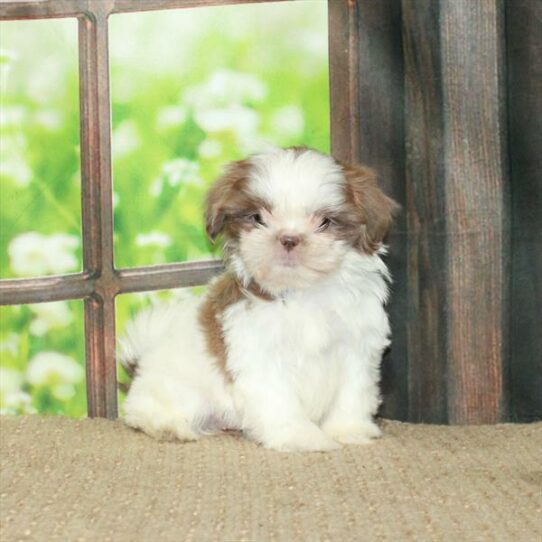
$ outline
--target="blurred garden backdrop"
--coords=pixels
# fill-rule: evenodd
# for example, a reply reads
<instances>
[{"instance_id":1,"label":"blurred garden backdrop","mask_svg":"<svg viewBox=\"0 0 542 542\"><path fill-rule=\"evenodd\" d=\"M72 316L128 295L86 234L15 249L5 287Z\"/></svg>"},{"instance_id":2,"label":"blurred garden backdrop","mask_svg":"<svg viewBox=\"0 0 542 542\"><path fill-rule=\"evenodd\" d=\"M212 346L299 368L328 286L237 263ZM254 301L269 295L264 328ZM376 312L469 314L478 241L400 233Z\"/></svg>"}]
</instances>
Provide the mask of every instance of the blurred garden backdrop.
<instances>
[{"instance_id":1,"label":"blurred garden backdrop","mask_svg":"<svg viewBox=\"0 0 542 542\"><path fill-rule=\"evenodd\" d=\"M329 151L329 110L326 0L302 1L118 15L110 17L110 41L113 119L112 124L115 243L116 267L128 267L209 258L214 251L205 238L202 220L202 199L209 184L216 178L224 164L270 145L304 144ZM0 277L15 278L71 273L81 271L81 245L77 30L76 19L0 23ZM74 301L0 308L0 413L9 414L40 412L85 416L83 302ZM145 305L187 293L176 291L121 296L117 300L117 330L120 334L127 319Z\"/></svg>"}]
</instances>

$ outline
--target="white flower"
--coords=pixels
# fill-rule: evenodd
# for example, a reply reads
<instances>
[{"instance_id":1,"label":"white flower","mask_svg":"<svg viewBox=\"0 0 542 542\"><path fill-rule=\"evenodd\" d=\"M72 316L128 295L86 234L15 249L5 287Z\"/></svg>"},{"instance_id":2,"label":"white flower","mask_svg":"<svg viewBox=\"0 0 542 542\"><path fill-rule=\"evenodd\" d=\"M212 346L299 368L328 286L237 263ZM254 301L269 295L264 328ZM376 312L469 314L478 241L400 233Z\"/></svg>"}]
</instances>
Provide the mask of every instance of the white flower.
<instances>
[{"instance_id":1,"label":"white flower","mask_svg":"<svg viewBox=\"0 0 542 542\"><path fill-rule=\"evenodd\" d=\"M31 397L21 389L23 382L23 375L18 371L4 367L0 367L0 414L34 413L34 410L31 405Z\"/></svg>"},{"instance_id":2,"label":"white flower","mask_svg":"<svg viewBox=\"0 0 542 542\"><path fill-rule=\"evenodd\" d=\"M32 179L32 171L25 161L19 159L15 156L10 157L12 158L2 159L0 166L0 175L11 178L19 187L26 187Z\"/></svg>"},{"instance_id":3,"label":"white flower","mask_svg":"<svg viewBox=\"0 0 542 542\"><path fill-rule=\"evenodd\" d=\"M132 153L140 147L141 141L136 125L132 120L122 121L112 134L112 144L113 152L115 157L123 157Z\"/></svg>"},{"instance_id":4,"label":"white flower","mask_svg":"<svg viewBox=\"0 0 542 542\"><path fill-rule=\"evenodd\" d=\"M49 266L52 273L57 274L73 270L77 267L78 261L73 252L79 247L79 240L76 236L65 234L53 234L47 238L46 243L49 253Z\"/></svg>"},{"instance_id":5,"label":"white flower","mask_svg":"<svg viewBox=\"0 0 542 542\"><path fill-rule=\"evenodd\" d=\"M26 161L27 141L22 133L2 135L0 147L0 175L8 177L17 185L24 188L29 184L32 179L32 171Z\"/></svg>"},{"instance_id":6,"label":"white flower","mask_svg":"<svg viewBox=\"0 0 542 542\"><path fill-rule=\"evenodd\" d=\"M271 120L272 128L277 135L281 137L297 137L303 132L304 126L304 115L302 109L295 105L290 105L282 108L275 112Z\"/></svg>"},{"instance_id":7,"label":"white flower","mask_svg":"<svg viewBox=\"0 0 542 542\"><path fill-rule=\"evenodd\" d=\"M163 130L176 127L184 123L187 117L187 113L185 108L178 106L168 106L161 108L158 112L156 120L156 126L158 130Z\"/></svg>"},{"instance_id":8,"label":"white flower","mask_svg":"<svg viewBox=\"0 0 542 542\"><path fill-rule=\"evenodd\" d=\"M2 407L0 410L0 414L5 415L30 414L36 413L35 409L32 405L32 401L31 397L28 393L21 391L17 391L6 396L4 400L2 400Z\"/></svg>"},{"instance_id":9,"label":"white flower","mask_svg":"<svg viewBox=\"0 0 542 542\"><path fill-rule=\"evenodd\" d=\"M161 193L163 189L163 179L160 177L156 177L152 182L149 187L149 194L154 197L158 197Z\"/></svg>"},{"instance_id":10,"label":"white flower","mask_svg":"<svg viewBox=\"0 0 542 542\"><path fill-rule=\"evenodd\" d=\"M0 353L4 352L8 352L13 356L17 356L19 345L19 335L13 332L8 335L6 339L0 342Z\"/></svg>"},{"instance_id":11,"label":"white flower","mask_svg":"<svg viewBox=\"0 0 542 542\"><path fill-rule=\"evenodd\" d=\"M325 36L321 31L307 30L308 31L301 32L296 36L291 36L292 47L301 47L308 53L314 56L316 61L323 62L327 59L328 51L328 41Z\"/></svg>"},{"instance_id":12,"label":"white flower","mask_svg":"<svg viewBox=\"0 0 542 542\"><path fill-rule=\"evenodd\" d=\"M71 399L75 395L76 391L74 386L70 384L60 384L52 387L52 393L55 398L65 401Z\"/></svg>"},{"instance_id":13,"label":"white flower","mask_svg":"<svg viewBox=\"0 0 542 542\"><path fill-rule=\"evenodd\" d=\"M170 186L177 186L180 184L202 184L202 181L199 175L199 165L191 160L187 160L184 158L178 158L165 163L162 167L162 176Z\"/></svg>"},{"instance_id":14,"label":"white flower","mask_svg":"<svg viewBox=\"0 0 542 542\"><path fill-rule=\"evenodd\" d=\"M240 152L245 155L249 155L266 152L268 150L275 148L269 141L259 137L255 136L244 136L238 138L238 144Z\"/></svg>"},{"instance_id":15,"label":"white flower","mask_svg":"<svg viewBox=\"0 0 542 542\"><path fill-rule=\"evenodd\" d=\"M228 107L203 110L195 113L195 122L205 131L211 133L229 131L241 137L253 134L257 130L259 123L259 117L255 110L241 105L236 105Z\"/></svg>"},{"instance_id":16,"label":"white flower","mask_svg":"<svg viewBox=\"0 0 542 542\"><path fill-rule=\"evenodd\" d=\"M65 234L55 234L48 236L35 232L27 232L14 237L8 245L11 269L17 276L38 276L50 274L59 274L77 269L78 261L73 251L79 246L79 241L76 236Z\"/></svg>"},{"instance_id":17,"label":"white flower","mask_svg":"<svg viewBox=\"0 0 542 542\"><path fill-rule=\"evenodd\" d=\"M212 139L205 139L198 147L198 152L199 156L205 159L210 159L218 157L222 152L222 146L220 142Z\"/></svg>"},{"instance_id":18,"label":"white flower","mask_svg":"<svg viewBox=\"0 0 542 542\"><path fill-rule=\"evenodd\" d=\"M45 249L45 236L35 232L28 232L19 235L13 239L8 246L8 252L10 259L10 264L12 269L15 274L21 276L44 275L49 272L49 256Z\"/></svg>"},{"instance_id":19,"label":"white flower","mask_svg":"<svg viewBox=\"0 0 542 542\"><path fill-rule=\"evenodd\" d=\"M18 105L12 106L0 105L0 128L15 127L20 127L23 121L26 114L26 108Z\"/></svg>"},{"instance_id":20,"label":"white flower","mask_svg":"<svg viewBox=\"0 0 542 542\"><path fill-rule=\"evenodd\" d=\"M113 98L116 103L128 103L132 101L138 90L138 86L134 84L134 73L125 69L120 71L115 78L114 85L114 91Z\"/></svg>"},{"instance_id":21,"label":"white flower","mask_svg":"<svg viewBox=\"0 0 542 542\"><path fill-rule=\"evenodd\" d=\"M172 243L171 237L163 233L157 231L153 231L145 234L137 234L135 241L136 245L140 247L153 246L164 248L168 246Z\"/></svg>"},{"instance_id":22,"label":"white flower","mask_svg":"<svg viewBox=\"0 0 542 542\"><path fill-rule=\"evenodd\" d=\"M197 110L205 110L209 108L222 107L250 102L259 103L266 97L267 91L265 84L253 75L245 73L224 69L219 69L211 75L208 80L187 90L184 95L184 102L190 106Z\"/></svg>"},{"instance_id":23,"label":"white flower","mask_svg":"<svg viewBox=\"0 0 542 542\"><path fill-rule=\"evenodd\" d=\"M75 384L79 382L83 379L84 373L83 368L71 357L52 351L45 351L37 354L30 360L27 369L26 376L29 383L36 386L47 385Z\"/></svg>"},{"instance_id":24,"label":"white flower","mask_svg":"<svg viewBox=\"0 0 542 542\"><path fill-rule=\"evenodd\" d=\"M170 161L166 162L162 165L161 175L153 180L149 188L149 194L155 197L159 195L163 189L164 181L172 187L182 184L186 184L190 183L200 185L204 182L199 176L199 166L196 162L182 158Z\"/></svg>"},{"instance_id":25,"label":"white flower","mask_svg":"<svg viewBox=\"0 0 542 542\"><path fill-rule=\"evenodd\" d=\"M41 59L39 63L35 63L33 69L27 74L30 75L26 78L24 87L28 96L34 101L41 104L49 104L58 97L62 97L65 91L63 85L59 85L59 81L65 81L66 77L66 73L72 66L66 62L60 55L49 55Z\"/></svg>"},{"instance_id":26,"label":"white flower","mask_svg":"<svg viewBox=\"0 0 542 542\"><path fill-rule=\"evenodd\" d=\"M16 57L16 54L12 51L4 49L0 49L0 89L7 87L8 74L11 68L11 64Z\"/></svg>"},{"instance_id":27,"label":"white flower","mask_svg":"<svg viewBox=\"0 0 542 542\"><path fill-rule=\"evenodd\" d=\"M53 302L29 305L30 309L37 317L30 323L29 330L32 335L39 336L45 335L49 330L61 328L70 324L73 320L73 316L66 301Z\"/></svg>"},{"instance_id":28,"label":"white flower","mask_svg":"<svg viewBox=\"0 0 542 542\"><path fill-rule=\"evenodd\" d=\"M19 392L23 381L23 375L19 372L15 370L8 368L4 367L0 367L0 397L6 397L10 394L14 393Z\"/></svg>"},{"instance_id":29,"label":"white flower","mask_svg":"<svg viewBox=\"0 0 542 542\"><path fill-rule=\"evenodd\" d=\"M44 128L50 131L58 130L62 123L62 116L57 111L51 110L39 110L35 115L34 119L35 123Z\"/></svg>"}]
</instances>

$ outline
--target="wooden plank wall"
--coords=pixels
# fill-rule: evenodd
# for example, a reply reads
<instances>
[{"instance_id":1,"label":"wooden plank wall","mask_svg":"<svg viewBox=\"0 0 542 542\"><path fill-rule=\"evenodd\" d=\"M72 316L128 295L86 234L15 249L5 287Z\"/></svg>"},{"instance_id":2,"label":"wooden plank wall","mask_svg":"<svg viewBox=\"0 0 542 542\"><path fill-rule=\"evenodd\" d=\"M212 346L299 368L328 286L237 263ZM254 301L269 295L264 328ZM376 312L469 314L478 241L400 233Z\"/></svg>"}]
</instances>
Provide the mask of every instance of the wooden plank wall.
<instances>
[{"instance_id":1,"label":"wooden plank wall","mask_svg":"<svg viewBox=\"0 0 542 542\"><path fill-rule=\"evenodd\" d=\"M406 272L407 250L407 230L404 206L406 199L405 182L404 107L404 75L401 21L401 4L395 0L381 0L377 2L358 2L359 40L359 77L360 159L377 170L386 192L403 205L403 212L399 214L389 237L390 256L388 260L394 280L392 300L389 309L391 317L393 340L393 347L385 356L383 366L383 390L385 398L383 413L388 416L403 420L408 419L409 398L407 334L408 330L407 320L403 317L407 312L408 302L408 281Z\"/></svg>"},{"instance_id":2,"label":"wooden plank wall","mask_svg":"<svg viewBox=\"0 0 542 542\"><path fill-rule=\"evenodd\" d=\"M512 421L528 421L542 418L542 197L542 2L538 0L508 0L506 8L506 20L509 158L510 168L511 198L510 203L511 225L510 289L509 386L510 417Z\"/></svg>"},{"instance_id":3,"label":"wooden plank wall","mask_svg":"<svg viewBox=\"0 0 542 542\"><path fill-rule=\"evenodd\" d=\"M390 236L389 262L396 282L390 310L394 343L383 364L384 416L417 422L470 424L539 419L542 413L542 330L540 322L542 261L542 139L541 135L542 3L532 0L380 0L376 2L358 1L360 158L380 171L385 188L403 205L403 212Z\"/></svg>"}]
</instances>

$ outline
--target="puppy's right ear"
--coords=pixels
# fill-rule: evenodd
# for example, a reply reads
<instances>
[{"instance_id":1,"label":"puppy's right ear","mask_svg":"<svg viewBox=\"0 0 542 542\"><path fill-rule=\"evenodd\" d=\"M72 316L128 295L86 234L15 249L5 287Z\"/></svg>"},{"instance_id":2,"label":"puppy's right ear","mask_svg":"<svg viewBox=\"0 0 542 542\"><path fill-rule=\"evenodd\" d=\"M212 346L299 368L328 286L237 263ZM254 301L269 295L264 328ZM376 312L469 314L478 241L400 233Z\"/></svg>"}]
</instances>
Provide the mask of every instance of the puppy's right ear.
<instances>
[{"instance_id":1,"label":"puppy's right ear","mask_svg":"<svg viewBox=\"0 0 542 542\"><path fill-rule=\"evenodd\" d=\"M208 193L206 201L205 214L206 230L207 234L213 242L222 231L223 231L229 217L236 214L241 206L247 186L250 164L246 159L229 164L222 175L216 181Z\"/></svg>"},{"instance_id":2,"label":"puppy's right ear","mask_svg":"<svg viewBox=\"0 0 542 542\"><path fill-rule=\"evenodd\" d=\"M362 249L369 254L375 253L382 244L395 216L400 208L396 202L384 194L378 185L375 172L368 167L357 165L341 164L346 181L346 200L354 206L361 220L362 226L361 234L357 244Z\"/></svg>"}]
</instances>

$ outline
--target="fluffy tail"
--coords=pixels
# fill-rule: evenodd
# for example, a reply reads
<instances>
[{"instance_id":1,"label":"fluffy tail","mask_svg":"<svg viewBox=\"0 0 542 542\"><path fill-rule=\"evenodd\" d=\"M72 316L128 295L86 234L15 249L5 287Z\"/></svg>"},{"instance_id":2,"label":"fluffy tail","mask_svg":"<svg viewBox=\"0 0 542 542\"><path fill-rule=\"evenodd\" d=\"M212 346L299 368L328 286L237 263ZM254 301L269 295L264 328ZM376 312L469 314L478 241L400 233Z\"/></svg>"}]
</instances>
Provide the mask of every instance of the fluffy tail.
<instances>
[{"instance_id":1,"label":"fluffy tail","mask_svg":"<svg viewBox=\"0 0 542 542\"><path fill-rule=\"evenodd\" d=\"M128 322L125 329L124 334L119 341L119 349L118 360L128 375L130 380L127 382L119 382L118 386L120 390L126 393L129 389L131 381L137 374L140 359L147 352L160 342L166 332L173 317L173 310L169 307L160 306L146 309L137 314L135 318Z\"/></svg>"}]
</instances>

